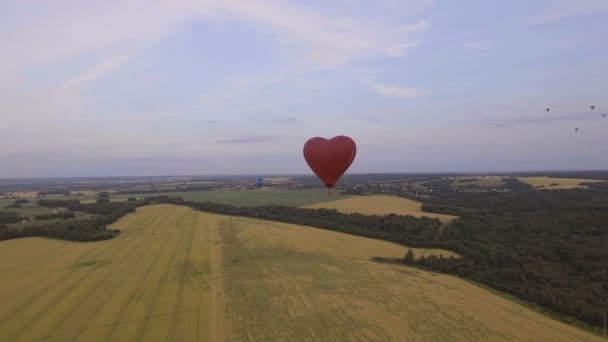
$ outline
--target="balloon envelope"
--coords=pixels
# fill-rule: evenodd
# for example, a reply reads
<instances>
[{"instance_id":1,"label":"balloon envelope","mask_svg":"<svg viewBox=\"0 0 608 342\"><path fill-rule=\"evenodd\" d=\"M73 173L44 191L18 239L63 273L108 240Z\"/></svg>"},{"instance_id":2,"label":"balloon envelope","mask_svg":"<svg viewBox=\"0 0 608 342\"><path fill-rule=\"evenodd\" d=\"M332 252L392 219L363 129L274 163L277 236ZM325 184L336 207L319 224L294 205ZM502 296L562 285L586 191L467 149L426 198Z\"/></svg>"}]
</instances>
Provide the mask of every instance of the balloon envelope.
<instances>
[{"instance_id":1,"label":"balloon envelope","mask_svg":"<svg viewBox=\"0 0 608 342\"><path fill-rule=\"evenodd\" d=\"M592 110L596 108L594 107L596 106L592 105L590 107Z\"/></svg>"},{"instance_id":2,"label":"balloon envelope","mask_svg":"<svg viewBox=\"0 0 608 342\"><path fill-rule=\"evenodd\" d=\"M263 179L261 178L257 178L256 181L256 185L259 189L263 184Z\"/></svg>"},{"instance_id":3,"label":"balloon envelope","mask_svg":"<svg viewBox=\"0 0 608 342\"><path fill-rule=\"evenodd\" d=\"M332 189L336 183L351 165L355 158L356 154L356 144L350 137L344 136L338 136L329 139L318 137L311 138L305 144L303 150L305 160L314 173L318 176L328 189Z\"/></svg>"},{"instance_id":4,"label":"balloon envelope","mask_svg":"<svg viewBox=\"0 0 608 342\"><path fill-rule=\"evenodd\" d=\"M546 111L549 112L550 110L550 108L546 108Z\"/></svg>"}]
</instances>

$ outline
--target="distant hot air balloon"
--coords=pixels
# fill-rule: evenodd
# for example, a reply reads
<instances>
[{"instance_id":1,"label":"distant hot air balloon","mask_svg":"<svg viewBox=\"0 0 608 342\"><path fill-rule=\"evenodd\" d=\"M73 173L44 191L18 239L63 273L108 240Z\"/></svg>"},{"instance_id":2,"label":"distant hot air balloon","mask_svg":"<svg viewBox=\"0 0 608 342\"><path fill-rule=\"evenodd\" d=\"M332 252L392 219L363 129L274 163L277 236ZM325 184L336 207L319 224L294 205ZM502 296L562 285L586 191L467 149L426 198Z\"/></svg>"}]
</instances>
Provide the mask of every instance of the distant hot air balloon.
<instances>
[{"instance_id":1,"label":"distant hot air balloon","mask_svg":"<svg viewBox=\"0 0 608 342\"><path fill-rule=\"evenodd\" d=\"M550 108L546 108L546 112L549 112L550 110Z\"/></svg>"},{"instance_id":2,"label":"distant hot air balloon","mask_svg":"<svg viewBox=\"0 0 608 342\"><path fill-rule=\"evenodd\" d=\"M603 117L606 117L606 114L603 114Z\"/></svg>"},{"instance_id":3,"label":"distant hot air balloon","mask_svg":"<svg viewBox=\"0 0 608 342\"><path fill-rule=\"evenodd\" d=\"M594 110L596 108L594 107L596 106L592 105L590 106L591 110Z\"/></svg>"},{"instance_id":4,"label":"distant hot air balloon","mask_svg":"<svg viewBox=\"0 0 608 342\"><path fill-rule=\"evenodd\" d=\"M575 132L576 130L578 133L579 129L580 128L575 128Z\"/></svg>"},{"instance_id":5,"label":"distant hot air balloon","mask_svg":"<svg viewBox=\"0 0 608 342\"><path fill-rule=\"evenodd\" d=\"M264 181L263 182L263 178L257 178L256 181L256 185L258 188L259 190L262 186Z\"/></svg>"},{"instance_id":6,"label":"distant hot air balloon","mask_svg":"<svg viewBox=\"0 0 608 342\"><path fill-rule=\"evenodd\" d=\"M304 157L307 163L312 170L320 179L328 189L328 194L331 195L331 192L336 183L342 176L350 166L354 160L356 155L356 143L349 137L340 135L329 139L318 137L311 138L307 141L303 148Z\"/></svg>"}]
</instances>

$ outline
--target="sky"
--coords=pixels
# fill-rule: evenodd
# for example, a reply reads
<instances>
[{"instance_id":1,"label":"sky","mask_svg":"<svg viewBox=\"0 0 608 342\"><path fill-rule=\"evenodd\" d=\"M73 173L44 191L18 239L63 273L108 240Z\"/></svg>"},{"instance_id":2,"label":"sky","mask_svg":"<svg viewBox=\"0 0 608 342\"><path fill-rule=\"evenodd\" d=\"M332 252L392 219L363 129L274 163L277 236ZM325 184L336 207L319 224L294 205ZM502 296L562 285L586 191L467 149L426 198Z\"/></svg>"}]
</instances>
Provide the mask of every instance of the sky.
<instances>
[{"instance_id":1,"label":"sky","mask_svg":"<svg viewBox=\"0 0 608 342\"><path fill-rule=\"evenodd\" d=\"M294 1L280 0L72 1L0 0L0 178L39 177L223 174L313 174L304 161L302 147L309 138L348 135L357 143L357 157L348 172L473 172L541 170L608 169L608 119L601 116L608 113L608 0L545 0L529 1L377 0Z\"/></svg>"}]
</instances>

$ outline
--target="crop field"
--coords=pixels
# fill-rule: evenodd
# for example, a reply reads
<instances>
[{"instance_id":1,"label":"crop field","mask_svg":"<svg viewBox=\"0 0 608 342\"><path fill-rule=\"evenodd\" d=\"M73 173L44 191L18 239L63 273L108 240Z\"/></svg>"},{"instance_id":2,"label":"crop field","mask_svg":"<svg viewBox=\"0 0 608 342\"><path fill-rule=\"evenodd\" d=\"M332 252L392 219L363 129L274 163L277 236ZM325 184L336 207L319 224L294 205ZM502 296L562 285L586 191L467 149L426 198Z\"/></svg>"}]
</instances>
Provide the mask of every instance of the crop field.
<instances>
[{"instance_id":1,"label":"crop field","mask_svg":"<svg viewBox=\"0 0 608 342\"><path fill-rule=\"evenodd\" d=\"M443 222L449 222L457 217L443 214L430 213L422 211L422 203L412 200L400 197L393 196L373 195L368 196L356 196L344 199L303 206L306 208L322 208L335 209L344 213L351 213L356 212L368 215L382 215L391 214L408 215L418 217L424 217L437 218Z\"/></svg>"},{"instance_id":2,"label":"crop field","mask_svg":"<svg viewBox=\"0 0 608 342\"><path fill-rule=\"evenodd\" d=\"M215 191L179 192L161 193L157 194L113 195L112 198L140 197L162 195L174 197L181 197L185 200L196 201L202 202L207 201L238 206L250 206L271 205L300 206L315 203L324 202L330 200L348 198L349 196L334 193L331 197L327 197L327 192L324 190L274 190L261 188L261 190L237 190Z\"/></svg>"},{"instance_id":3,"label":"crop field","mask_svg":"<svg viewBox=\"0 0 608 342\"><path fill-rule=\"evenodd\" d=\"M264 182L275 183L282 183L289 182L291 178L292 177L269 177L271 178L266 178L265 177Z\"/></svg>"},{"instance_id":4,"label":"crop field","mask_svg":"<svg viewBox=\"0 0 608 342\"><path fill-rule=\"evenodd\" d=\"M407 248L390 243L299 226L196 212L189 208L166 205L142 207L113 225L124 231L118 238L102 242L78 243L36 238L0 241L0 340L5 341L257 341L278 340L341 341L466 340L601 341L599 337L549 318L458 278L431 273L399 265L370 262L371 257L401 257Z\"/></svg>"},{"instance_id":5,"label":"crop field","mask_svg":"<svg viewBox=\"0 0 608 342\"><path fill-rule=\"evenodd\" d=\"M604 181L600 180L585 179L557 178L552 178L542 176L544 177L518 177L518 181L519 180L532 186L537 188L556 189L588 188L587 186L581 185L581 183L602 182Z\"/></svg>"},{"instance_id":6,"label":"crop field","mask_svg":"<svg viewBox=\"0 0 608 342\"><path fill-rule=\"evenodd\" d=\"M474 177L455 177L455 182L452 184L455 186L462 186L473 185L479 187L500 187L505 185L503 177L493 176L478 176ZM467 181L467 179L471 179L475 178L477 179L474 181Z\"/></svg>"},{"instance_id":7,"label":"crop field","mask_svg":"<svg viewBox=\"0 0 608 342\"><path fill-rule=\"evenodd\" d=\"M342 195L338 192L334 192L331 197L327 197L327 191L318 189L312 190L282 190L263 188L259 190L236 190L214 191L169 192L161 193L121 194L110 194L111 201L123 201L130 197L142 198L150 196L161 196L180 197L185 200L203 202L207 201L224 204L239 206L281 205L298 207L305 205L348 198L351 195ZM97 196L86 195L84 196L47 196L46 199L53 200L64 200L69 199L78 200L82 203L93 203L97 200ZM3 207L14 202L14 199L0 199L0 206ZM30 199L30 201L37 201L37 199Z\"/></svg>"}]
</instances>

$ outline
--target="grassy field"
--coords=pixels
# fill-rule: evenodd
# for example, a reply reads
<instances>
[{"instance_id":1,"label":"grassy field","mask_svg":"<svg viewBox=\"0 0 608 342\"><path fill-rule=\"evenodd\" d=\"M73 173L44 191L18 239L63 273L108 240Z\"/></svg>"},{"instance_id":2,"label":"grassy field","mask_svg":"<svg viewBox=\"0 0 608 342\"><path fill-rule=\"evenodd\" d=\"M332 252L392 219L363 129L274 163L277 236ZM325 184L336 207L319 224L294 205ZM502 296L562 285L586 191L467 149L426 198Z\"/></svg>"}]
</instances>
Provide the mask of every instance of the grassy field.
<instances>
[{"instance_id":1,"label":"grassy field","mask_svg":"<svg viewBox=\"0 0 608 342\"><path fill-rule=\"evenodd\" d=\"M582 179L559 178L541 177L517 177L520 181L531 185L534 187L543 187L547 189L563 189L584 188L588 188L587 186L581 185L581 183L596 182L603 182L602 180ZM558 185L550 186L553 184L557 184Z\"/></svg>"},{"instance_id":2,"label":"grassy field","mask_svg":"<svg viewBox=\"0 0 608 342\"><path fill-rule=\"evenodd\" d=\"M338 341L352 340L367 341L457 341L525 340L538 341L601 341L599 337L546 317L460 279L396 265L373 263L371 257L398 257L404 254L405 247L343 234L290 225L201 213L185 207L159 205L140 208L113 225L123 230L122 236L103 242L77 243L37 238L0 241L0 340L5 341L256 341L279 340Z\"/></svg>"},{"instance_id":3,"label":"grassy field","mask_svg":"<svg viewBox=\"0 0 608 342\"><path fill-rule=\"evenodd\" d=\"M273 183L285 183L290 181L291 177L269 177L271 178L266 178L265 177L264 182Z\"/></svg>"},{"instance_id":4,"label":"grassy field","mask_svg":"<svg viewBox=\"0 0 608 342\"><path fill-rule=\"evenodd\" d=\"M422 209L422 203L409 199L393 196L372 195L368 196L357 196L339 200L303 206L306 208L331 208L346 213L351 213L356 212L368 215L384 215L392 213L403 215L409 215L417 217L423 217L423 216L440 219L443 222L448 222L456 218L455 216L423 212Z\"/></svg>"}]
</instances>

